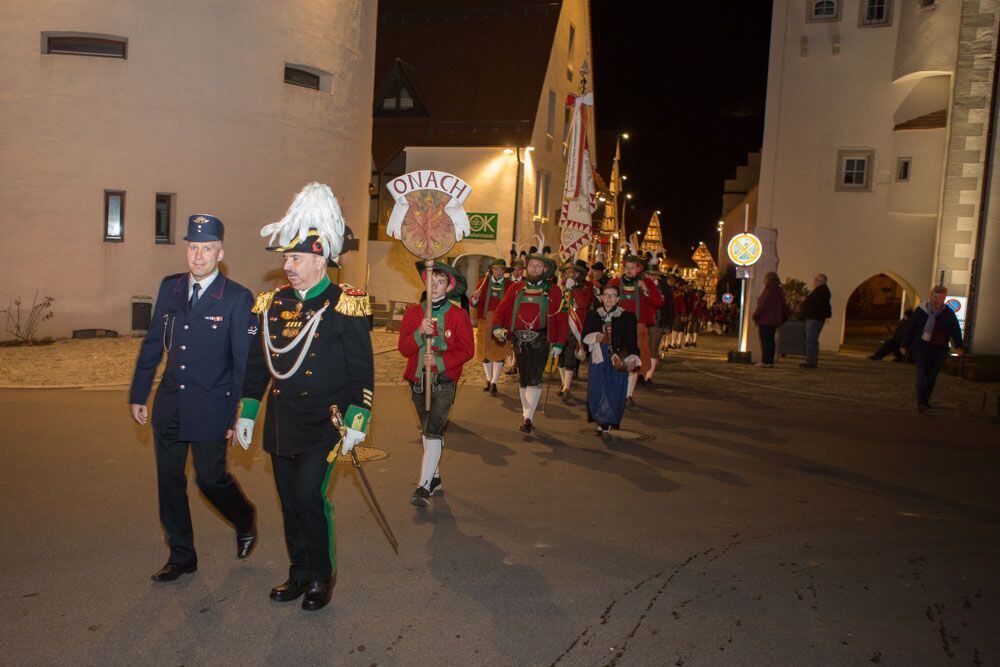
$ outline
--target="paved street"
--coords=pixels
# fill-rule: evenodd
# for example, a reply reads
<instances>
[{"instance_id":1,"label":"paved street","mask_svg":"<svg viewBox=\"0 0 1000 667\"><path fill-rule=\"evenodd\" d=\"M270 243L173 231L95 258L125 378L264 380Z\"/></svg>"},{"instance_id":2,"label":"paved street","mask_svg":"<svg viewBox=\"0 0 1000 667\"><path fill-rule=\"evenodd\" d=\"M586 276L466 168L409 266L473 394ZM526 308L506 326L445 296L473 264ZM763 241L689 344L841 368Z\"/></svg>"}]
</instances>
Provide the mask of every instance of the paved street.
<instances>
[{"instance_id":1,"label":"paved street","mask_svg":"<svg viewBox=\"0 0 1000 667\"><path fill-rule=\"evenodd\" d=\"M285 578L287 564L269 461L256 440L250 452L233 451L231 468L259 510L262 543L247 562L235 561L233 535L190 485L200 570L174 584L153 584L148 578L167 557L157 520L151 435L127 420L124 390L0 390L0 619L0 664L523 664L527 665L844 664L997 664L1000 660L1000 515L998 431L994 422L944 411L930 419L860 403L830 401L786 407L726 391L687 387L679 365L670 367L656 389L639 390L640 407L627 415L625 438L606 446L588 434L581 404L562 405L553 393L532 437L516 433L516 391L493 399L468 383L460 393L442 464L445 494L421 512L408 503L420 457L406 388L382 385L377 391L374 444L390 454L366 467L402 547L397 559L373 521L354 470L340 463L332 495L337 507L339 575L332 606L314 615L267 600L268 589Z\"/></svg>"}]
</instances>

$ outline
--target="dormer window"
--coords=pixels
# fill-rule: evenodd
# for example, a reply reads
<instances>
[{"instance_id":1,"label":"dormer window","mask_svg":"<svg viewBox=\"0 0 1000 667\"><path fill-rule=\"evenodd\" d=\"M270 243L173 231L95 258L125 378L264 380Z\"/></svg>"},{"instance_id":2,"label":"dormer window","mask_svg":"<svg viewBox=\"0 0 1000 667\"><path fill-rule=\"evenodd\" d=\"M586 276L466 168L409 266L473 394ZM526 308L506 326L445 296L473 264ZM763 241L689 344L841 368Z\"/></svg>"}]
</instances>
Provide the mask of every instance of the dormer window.
<instances>
[{"instance_id":1,"label":"dormer window","mask_svg":"<svg viewBox=\"0 0 1000 667\"><path fill-rule=\"evenodd\" d=\"M421 99L413 80L412 68L398 58L386 77L376 92L374 110L374 115L383 117L398 116L429 116L428 112Z\"/></svg>"}]
</instances>

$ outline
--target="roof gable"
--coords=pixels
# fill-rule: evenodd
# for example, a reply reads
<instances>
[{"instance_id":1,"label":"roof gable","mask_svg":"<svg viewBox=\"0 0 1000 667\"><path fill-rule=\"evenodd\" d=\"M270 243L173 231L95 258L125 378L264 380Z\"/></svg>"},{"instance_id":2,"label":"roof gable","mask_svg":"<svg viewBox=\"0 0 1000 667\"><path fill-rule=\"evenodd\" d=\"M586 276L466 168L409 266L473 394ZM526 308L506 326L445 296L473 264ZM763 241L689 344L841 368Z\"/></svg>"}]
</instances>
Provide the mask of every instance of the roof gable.
<instances>
[{"instance_id":1,"label":"roof gable","mask_svg":"<svg viewBox=\"0 0 1000 667\"><path fill-rule=\"evenodd\" d=\"M414 114L375 114L373 134L373 159L380 166L407 145L475 146L502 145L526 145L530 142L562 3L524 0L382 0L379 5L375 70L375 80L380 92L387 90L391 79L401 73L415 86L419 86L419 98L427 116L419 117ZM376 97L376 105L382 104L382 98Z\"/></svg>"}]
</instances>

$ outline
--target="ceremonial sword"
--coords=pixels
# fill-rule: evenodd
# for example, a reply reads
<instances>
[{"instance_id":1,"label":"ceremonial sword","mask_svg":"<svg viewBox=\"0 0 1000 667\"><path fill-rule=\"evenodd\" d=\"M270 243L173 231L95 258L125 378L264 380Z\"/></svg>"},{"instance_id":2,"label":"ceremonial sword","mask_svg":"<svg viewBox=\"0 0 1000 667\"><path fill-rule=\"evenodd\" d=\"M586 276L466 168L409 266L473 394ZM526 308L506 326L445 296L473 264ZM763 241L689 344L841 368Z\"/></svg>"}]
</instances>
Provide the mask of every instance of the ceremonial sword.
<instances>
[{"instance_id":1,"label":"ceremonial sword","mask_svg":"<svg viewBox=\"0 0 1000 667\"><path fill-rule=\"evenodd\" d=\"M370 499L375 509L381 525L395 553L399 556L399 548L397 540L378 501L353 447L350 454L354 466L357 470ZM346 434L346 429L339 408L334 404L330 408L330 421L340 434L340 440L328 456L328 462L332 463L335 459Z\"/></svg>"}]
</instances>

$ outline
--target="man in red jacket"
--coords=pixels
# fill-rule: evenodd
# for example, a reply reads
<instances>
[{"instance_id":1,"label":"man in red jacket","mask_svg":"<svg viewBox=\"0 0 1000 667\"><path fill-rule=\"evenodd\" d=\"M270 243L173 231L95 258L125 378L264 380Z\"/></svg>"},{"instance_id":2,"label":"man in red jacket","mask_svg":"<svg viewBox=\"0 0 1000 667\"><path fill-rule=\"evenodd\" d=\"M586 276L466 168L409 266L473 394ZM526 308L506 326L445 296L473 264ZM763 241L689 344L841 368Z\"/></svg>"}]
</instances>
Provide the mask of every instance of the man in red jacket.
<instances>
[{"instance_id":1,"label":"man in red jacket","mask_svg":"<svg viewBox=\"0 0 1000 667\"><path fill-rule=\"evenodd\" d=\"M562 307L562 291L551 280L556 268L556 262L543 254L533 253L526 256L526 275L522 282L512 284L494 314L493 333L500 341L512 337L519 377L523 421L519 427L522 432L531 432L535 413L542 392L543 374L549 356L558 357L566 343L567 331L567 316Z\"/></svg>"},{"instance_id":2,"label":"man in red jacket","mask_svg":"<svg viewBox=\"0 0 1000 667\"><path fill-rule=\"evenodd\" d=\"M398 347L399 352L408 359L403 376L410 384L413 403L420 422L423 456L418 486L411 497L411 504L420 507L427 507L430 496L442 486L439 466L443 445L443 434L455 396L463 365L474 356L475 346L470 316L458 303L467 288L464 279L451 265L442 262L434 264L431 280L431 318L426 317L425 304L414 304L405 311L401 325ZM418 262L417 267L425 283L426 262ZM431 391L431 408L425 409L425 391ZM425 369L428 365L432 370L432 380L428 386Z\"/></svg>"},{"instance_id":3,"label":"man in red jacket","mask_svg":"<svg viewBox=\"0 0 1000 667\"><path fill-rule=\"evenodd\" d=\"M492 320L493 314L503 297L510 282L505 275L506 264L502 258L493 261L488 272L481 280L469 302L477 309L476 353L483 363L486 381L483 391L489 391L494 396L497 392L497 384L504 365L508 346L497 341L492 335Z\"/></svg>"},{"instance_id":4,"label":"man in red jacket","mask_svg":"<svg viewBox=\"0 0 1000 667\"><path fill-rule=\"evenodd\" d=\"M623 259L623 273L621 277L613 279L609 284L618 286L621 292L620 305L622 309L635 315L637 320L637 336L641 362L640 368L631 370L629 377L626 405L630 407L634 406L633 394L640 375L646 375L651 365L650 339L648 329L654 324L656 312L662 305L663 301L661 293L653 282L643 275L647 267L646 260L637 254L628 254Z\"/></svg>"}]
</instances>

